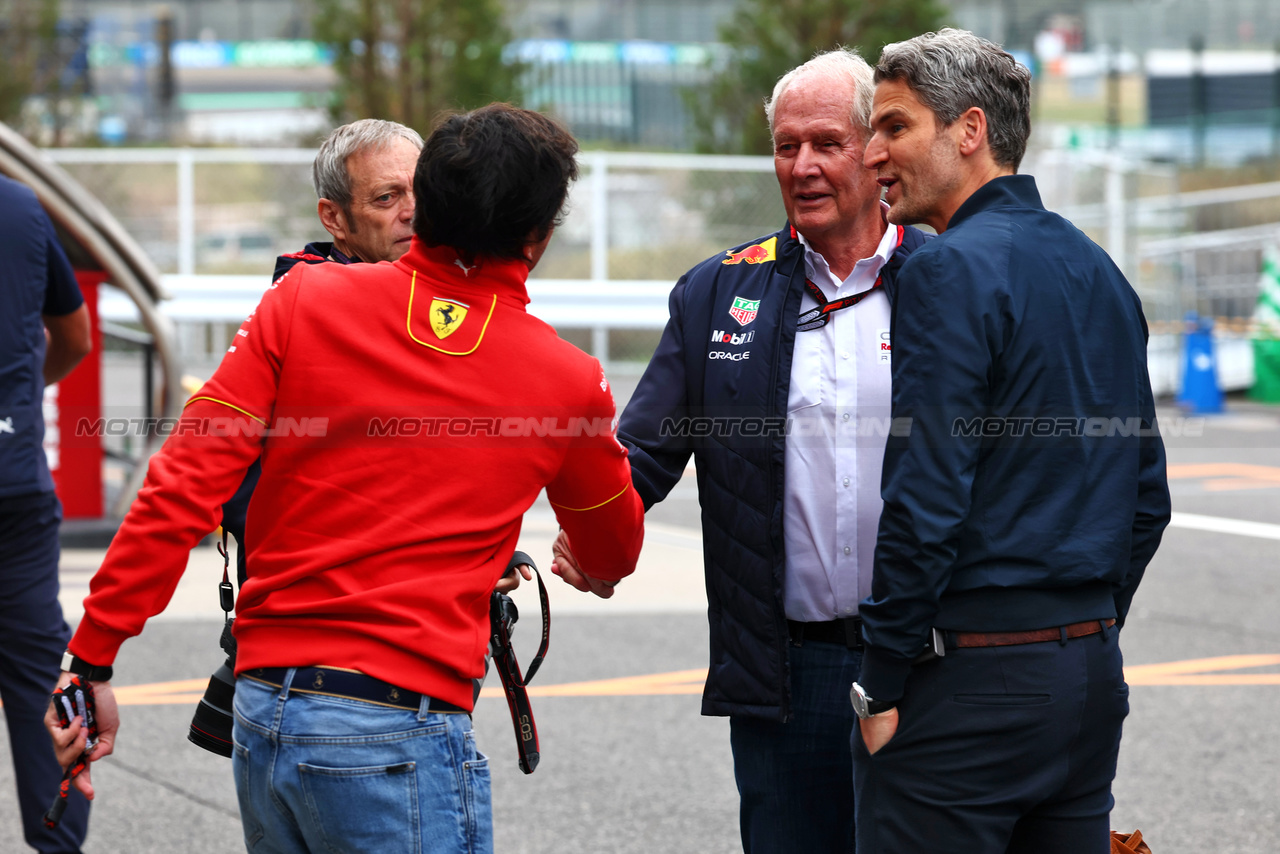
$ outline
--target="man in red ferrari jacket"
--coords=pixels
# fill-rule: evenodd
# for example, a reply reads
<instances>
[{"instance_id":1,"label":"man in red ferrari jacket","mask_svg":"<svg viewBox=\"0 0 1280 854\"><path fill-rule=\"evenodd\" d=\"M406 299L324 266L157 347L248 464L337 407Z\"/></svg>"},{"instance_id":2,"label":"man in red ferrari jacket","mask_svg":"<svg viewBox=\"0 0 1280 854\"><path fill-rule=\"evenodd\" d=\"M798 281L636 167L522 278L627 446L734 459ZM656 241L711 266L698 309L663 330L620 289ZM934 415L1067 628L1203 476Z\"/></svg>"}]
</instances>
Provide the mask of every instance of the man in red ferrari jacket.
<instances>
[{"instance_id":1,"label":"man in red ferrari jacket","mask_svg":"<svg viewBox=\"0 0 1280 854\"><path fill-rule=\"evenodd\" d=\"M150 467L147 480L95 578L63 668L96 680L101 741L91 760L111 754L119 723L108 672L121 643L166 606L193 546L218 524L218 510L259 455L263 472L250 506L246 534L255 565L236 602L237 673L233 762L248 848L281 852L352 850L490 852L492 837L488 768L471 732L472 681L483 669L490 595L514 552L523 514L544 488L588 575L613 582L633 571L642 541L643 507L631 484L626 452L613 435L614 402L599 364L527 313L525 280L547 246L575 172L576 141L538 113L494 105L444 122L424 147L415 172L415 237L408 253L395 263L299 265L274 285L242 326L217 373L187 405L183 419ZM49 725L64 766L84 748L82 727L59 728ZM87 771L75 783L92 798Z\"/></svg>"}]
</instances>

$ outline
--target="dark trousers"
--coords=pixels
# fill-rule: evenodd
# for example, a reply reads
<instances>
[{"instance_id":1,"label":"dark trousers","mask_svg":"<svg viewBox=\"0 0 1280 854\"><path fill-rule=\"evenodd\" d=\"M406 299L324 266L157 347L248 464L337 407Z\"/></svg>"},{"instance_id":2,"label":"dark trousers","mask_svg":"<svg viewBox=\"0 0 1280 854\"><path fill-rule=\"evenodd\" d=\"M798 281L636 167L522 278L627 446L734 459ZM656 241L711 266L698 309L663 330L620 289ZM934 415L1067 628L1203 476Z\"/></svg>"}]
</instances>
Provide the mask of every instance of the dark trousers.
<instances>
[{"instance_id":1,"label":"dark trousers","mask_svg":"<svg viewBox=\"0 0 1280 854\"><path fill-rule=\"evenodd\" d=\"M58 529L61 519L61 507L54 495L0 499L0 699L3 703L13 759L20 811L26 842L43 854L68 854L78 852L87 832L89 803L73 789L68 807L56 830L46 829L41 818L56 798L62 776L43 719L60 671L60 660L71 635L58 601Z\"/></svg>"},{"instance_id":2,"label":"dark trousers","mask_svg":"<svg viewBox=\"0 0 1280 854\"><path fill-rule=\"evenodd\" d=\"M739 716L731 716L731 738L735 775L741 797L740 822L744 854L846 854L853 851L853 790L849 741L855 720L848 693L860 670L862 654L837 645L808 641L790 648L791 684L794 718L786 723Z\"/></svg>"},{"instance_id":3,"label":"dark trousers","mask_svg":"<svg viewBox=\"0 0 1280 854\"><path fill-rule=\"evenodd\" d=\"M874 755L869 755L858 731L853 737L858 849L876 854L1108 854L1109 819L1122 723L1128 712L1128 686L1124 683L1117 631L1112 630L1067 641L1000 647L948 650L945 657L915 668L908 679L896 735Z\"/></svg>"}]
</instances>

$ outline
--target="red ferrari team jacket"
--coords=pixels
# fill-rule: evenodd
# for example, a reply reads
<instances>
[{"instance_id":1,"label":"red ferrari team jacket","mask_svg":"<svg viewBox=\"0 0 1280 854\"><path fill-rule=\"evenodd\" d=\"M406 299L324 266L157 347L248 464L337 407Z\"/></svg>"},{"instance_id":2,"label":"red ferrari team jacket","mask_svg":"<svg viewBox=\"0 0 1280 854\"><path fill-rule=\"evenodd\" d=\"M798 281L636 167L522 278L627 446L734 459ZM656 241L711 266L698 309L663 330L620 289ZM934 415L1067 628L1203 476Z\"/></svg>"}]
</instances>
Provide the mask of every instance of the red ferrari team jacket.
<instances>
[{"instance_id":1,"label":"red ferrari team jacket","mask_svg":"<svg viewBox=\"0 0 1280 854\"><path fill-rule=\"evenodd\" d=\"M487 258L468 266L449 248L427 248L415 239L409 253L393 264L299 265L275 283L240 329L215 375L190 401L164 448L152 459L146 481L91 584L84 617L70 645L74 654L95 664L111 664L121 643L166 606L185 567L190 549L219 524L221 505L233 494L248 466L261 455L263 473L249 508L246 537L252 563L237 602L238 669L326 664L355 670L471 709L472 679L482 674L490 594L514 552L523 515L544 488L585 572L611 581L632 573L642 544L643 506L631 483L626 451L615 438L615 405L600 365L526 312L525 263Z\"/></svg>"}]
</instances>

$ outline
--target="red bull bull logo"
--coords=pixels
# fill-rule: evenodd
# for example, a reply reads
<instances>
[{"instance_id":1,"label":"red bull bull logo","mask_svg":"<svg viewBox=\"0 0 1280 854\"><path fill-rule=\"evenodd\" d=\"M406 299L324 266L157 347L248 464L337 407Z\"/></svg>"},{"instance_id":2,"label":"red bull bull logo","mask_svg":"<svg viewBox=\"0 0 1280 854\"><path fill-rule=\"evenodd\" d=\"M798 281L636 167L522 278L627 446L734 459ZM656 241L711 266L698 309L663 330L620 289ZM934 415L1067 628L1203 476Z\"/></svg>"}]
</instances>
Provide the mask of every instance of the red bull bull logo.
<instances>
[{"instance_id":1,"label":"red bull bull logo","mask_svg":"<svg viewBox=\"0 0 1280 854\"><path fill-rule=\"evenodd\" d=\"M740 263L757 264L776 261L776 237L772 237L762 243L746 247L738 252L726 251L726 258L722 260L722 264L729 265L735 265Z\"/></svg>"}]
</instances>

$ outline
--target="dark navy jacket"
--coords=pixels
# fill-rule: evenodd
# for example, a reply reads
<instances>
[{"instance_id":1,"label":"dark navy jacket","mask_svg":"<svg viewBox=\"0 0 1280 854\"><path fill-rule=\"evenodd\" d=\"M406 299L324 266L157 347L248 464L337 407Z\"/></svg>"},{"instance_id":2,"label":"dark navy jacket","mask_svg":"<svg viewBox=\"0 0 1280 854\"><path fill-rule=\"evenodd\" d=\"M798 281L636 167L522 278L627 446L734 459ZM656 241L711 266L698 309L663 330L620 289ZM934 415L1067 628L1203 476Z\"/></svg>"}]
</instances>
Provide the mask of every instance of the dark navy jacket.
<instances>
[{"instance_id":1,"label":"dark navy jacket","mask_svg":"<svg viewBox=\"0 0 1280 854\"><path fill-rule=\"evenodd\" d=\"M319 263L334 262L345 264L361 262L359 258L349 257L337 250L332 242L311 242L300 252L278 256L273 275L273 281L277 280L299 263L315 264Z\"/></svg>"},{"instance_id":2,"label":"dark navy jacket","mask_svg":"<svg viewBox=\"0 0 1280 854\"><path fill-rule=\"evenodd\" d=\"M882 510L871 596L859 606L867 641L861 683L873 698L893 701L901 696L912 658L922 649L930 628L976 631L1031 630L1114 616L1122 625L1131 598L1171 516L1163 445L1158 433L1146 359L1147 330L1139 299L1107 254L1063 218L1044 209L1032 177L1007 175L985 184L956 211L944 233L916 252L900 270L892 333L892 415L911 419L910 435L888 437L882 484Z\"/></svg>"},{"instance_id":3,"label":"dark navy jacket","mask_svg":"<svg viewBox=\"0 0 1280 854\"><path fill-rule=\"evenodd\" d=\"M702 712L711 715L740 714L782 720L791 718L788 661L788 632L783 603L784 563L783 517L785 430L792 357L805 275L802 247L789 225L775 234L704 261L681 278L670 295L670 318L656 352L620 420L619 437L630 452L633 482L648 508L665 497L681 478L691 453L695 459L702 516L711 659ZM902 243L881 273L891 302L896 273L908 255L924 242L924 234L908 227Z\"/></svg>"},{"instance_id":4,"label":"dark navy jacket","mask_svg":"<svg viewBox=\"0 0 1280 854\"><path fill-rule=\"evenodd\" d=\"M5 262L0 267L0 498L35 496L55 491L43 446L45 431L43 405L46 340L43 316L63 316L78 310L84 303L72 269L57 238L52 224L31 188L0 175L0 256Z\"/></svg>"}]
</instances>

